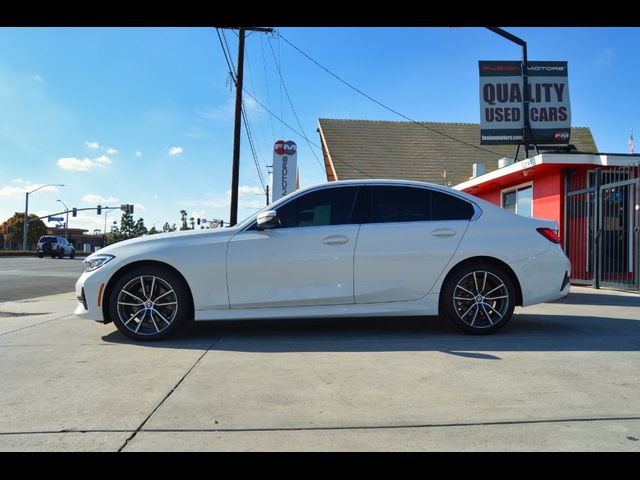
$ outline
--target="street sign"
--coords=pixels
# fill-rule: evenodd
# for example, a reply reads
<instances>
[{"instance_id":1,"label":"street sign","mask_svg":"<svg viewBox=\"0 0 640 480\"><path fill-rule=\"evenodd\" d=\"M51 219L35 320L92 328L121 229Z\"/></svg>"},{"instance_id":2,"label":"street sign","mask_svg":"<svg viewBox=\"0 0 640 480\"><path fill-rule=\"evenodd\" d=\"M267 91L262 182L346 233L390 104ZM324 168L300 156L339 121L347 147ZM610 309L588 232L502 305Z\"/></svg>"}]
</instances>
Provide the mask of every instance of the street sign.
<instances>
[{"instance_id":1,"label":"street sign","mask_svg":"<svg viewBox=\"0 0 640 480\"><path fill-rule=\"evenodd\" d=\"M64 221L64 217L49 217L49 222L62 222Z\"/></svg>"}]
</instances>

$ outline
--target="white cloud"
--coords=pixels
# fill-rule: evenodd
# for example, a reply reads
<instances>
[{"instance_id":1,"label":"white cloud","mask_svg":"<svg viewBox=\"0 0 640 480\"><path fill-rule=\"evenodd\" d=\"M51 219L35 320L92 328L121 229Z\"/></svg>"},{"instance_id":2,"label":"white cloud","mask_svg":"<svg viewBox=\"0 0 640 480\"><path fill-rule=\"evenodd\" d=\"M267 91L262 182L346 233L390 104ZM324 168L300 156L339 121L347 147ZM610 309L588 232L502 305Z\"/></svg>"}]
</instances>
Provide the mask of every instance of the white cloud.
<instances>
[{"instance_id":1,"label":"white cloud","mask_svg":"<svg viewBox=\"0 0 640 480\"><path fill-rule=\"evenodd\" d=\"M81 171L88 171L92 169L96 164L89 158L79 159L75 157L64 157L58 159L57 164L60 168L64 170Z\"/></svg>"},{"instance_id":2,"label":"white cloud","mask_svg":"<svg viewBox=\"0 0 640 480\"><path fill-rule=\"evenodd\" d=\"M191 213L190 217L197 218L204 218L206 213L206 210L195 210Z\"/></svg>"},{"instance_id":3,"label":"white cloud","mask_svg":"<svg viewBox=\"0 0 640 480\"><path fill-rule=\"evenodd\" d=\"M111 160L107 157L103 155L94 160L87 158L80 159L75 157L67 157L59 158L57 162L58 167L64 170L77 171L85 172L90 171L96 167L101 167L103 168L112 163Z\"/></svg>"},{"instance_id":4,"label":"white cloud","mask_svg":"<svg viewBox=\"0 0 640 480\"><path fill-rule=\"evenodd\" d=\"M31 79L39 83L45 83L45 82L44 78L40 75L39 74L35 74L31 76Z\"/></svg>"},{"instance_id":5,"label":"white cloud","mask_svg":"<svg viewBox=\"0 0 640 480\"><path fill-rule=\"evenodd\" d=\"M174 146L169 149L168 154L171 156L175 156L179 154L183 153L183 148L179 146Z\"/></svg>"},{"instance_id":6,"label":"white cloud","mask_svg":"<svg viewBox=\"0 0 640 480\"><path fill-rule=\"evenodd\" d=\"M109 197L104 197L99 195L93 194L87 194L82 197L82 201L87 203L96 204L115 204L119 202L119 198Z\"/></svg>"},{"instance_id":7,"label":"white cloud","mask_svg":"<svg viewBox=\"0 0 640 480\"><path fill-rule=\"evenodd\" d=\"M116 149L111 147L106 150L107 154L112 155L116 155L120 152Z\"/></svg>"},{"instance_id":8,"label":"white cloud","mask_svg":"<svg viewBox=\"0 0 640 480\"><path fill-rule=\"evenodd\" d=\"M13 186L7 186L0 188L0 198L24 198L25 192L30 192L37 189L41 192L56 192L59 190L54 186L48 186L40 188L43 184L33 184L29 182L25 182L19 179L23 185L19 187ZM18 182L11 182L14 183L20 183Z\"/></svg>"},{"instance_id":9,"label":"white cloud","mask_svg":"<svg viewBox=\"0 0 640 480\"><path fill-rule=\"evenodd\" d=\"M10 183L27 183L22 179L14 179L10 181L12 182Z\"/></svg>"},{"instance_id":10,"label":"white cloud","mask_svg":"<svg viewBox=\"0 0 640 480\"><path fill-rule=\"evenodd\" d=\"M100 149L101 147L98 142L85 142L85 144L88 148L93 149Z\"/></svg>"},{"instance_id":11,"label":"white cloud","mask_svg":"<svg viewBox=\"0 0 640 480\"><path fill-rule=\"evenodd\" d=\"M142 157L142 152L138 150L135 151L135 156L138 157Z\"/></svg>"},{"instance_id":12,"label":"white cloud","mask_svg":"<svg viewBox=\"0 0 640 480\"><path fill-rule=\"evenodd\" d=\"M261 188L262 187L252 186L240 185L239 188L239 193L240 195L247 194L262 194L264 193Z\"/></svg>"}]
</instances>

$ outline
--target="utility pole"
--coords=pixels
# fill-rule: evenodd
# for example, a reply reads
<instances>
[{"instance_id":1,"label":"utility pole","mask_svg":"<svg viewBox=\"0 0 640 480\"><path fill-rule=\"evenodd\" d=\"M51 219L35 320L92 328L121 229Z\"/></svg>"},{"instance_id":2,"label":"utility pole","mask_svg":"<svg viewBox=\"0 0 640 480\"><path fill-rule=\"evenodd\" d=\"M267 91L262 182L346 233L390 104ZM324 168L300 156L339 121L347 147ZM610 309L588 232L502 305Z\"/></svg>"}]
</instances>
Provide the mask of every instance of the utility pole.
<instances>
[{"instance_id":1,"label":"utility pole","mask_svg":"<svg viewBox=\"0 0 640 480\"><path fill-rule=\"evenodd\" d=\"M535 146L535 141L532 137L529 118L529 105L530 101L529 94L527 64L527 45L525 41L518 37L498 27L486 27L486 28L518 45L522 46L522 66L523 90L523 114L524 118L523 129L523 142L525 149L525 158L528 158L529 154L529 140L533 140ZM515 161L517 161L517 152Z\"/></svg>"},{"instance_id":2,"label":"utility pole","mask_svg":"<svg viewBox=\"0 0 640 480\"><path fill-rule=\"evenodd\" d=\"M239 172L240 148L241 123L242 113L243 70L245 41L246 31L268 32L272 32L273 28L254 27L256 28L240 27L238 34L239 40L238 51L237 74L235 80L236 91L235 110L234 137L232 174L231 196L230 217L230 226L234 226L237 222L238 198Z\"/></svg>"},{"instance_id":3,"label":"utility pole","mask_svg":"<svg viewBox=\"0 0 640 480\"><path fill-rule=\"evenodd\" d=\"M265 189L266 199L266 204L268 207L269 203L269 185L267 184Z\"/></svg>"}]
</instances>

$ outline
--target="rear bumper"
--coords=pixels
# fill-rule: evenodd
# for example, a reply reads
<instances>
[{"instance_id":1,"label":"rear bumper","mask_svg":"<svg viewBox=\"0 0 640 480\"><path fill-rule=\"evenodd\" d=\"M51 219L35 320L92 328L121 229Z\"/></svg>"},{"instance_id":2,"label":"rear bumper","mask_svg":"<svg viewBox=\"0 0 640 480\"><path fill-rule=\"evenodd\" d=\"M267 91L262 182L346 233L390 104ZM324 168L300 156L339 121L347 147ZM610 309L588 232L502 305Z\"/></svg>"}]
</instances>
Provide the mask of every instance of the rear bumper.
<instances>
[{"instance_id":1,"label":"rear bumper","mask_svg":"<svg viewBox=\"0 0 640 480\"><path fill-rule=\"evenodd\" d=\"M523 306L552 301L567 296L570 288L570 261L559 246L552 246L545 253L515 263L511 265L519 280L521 286Z\"/></svg>"}]
</instances>

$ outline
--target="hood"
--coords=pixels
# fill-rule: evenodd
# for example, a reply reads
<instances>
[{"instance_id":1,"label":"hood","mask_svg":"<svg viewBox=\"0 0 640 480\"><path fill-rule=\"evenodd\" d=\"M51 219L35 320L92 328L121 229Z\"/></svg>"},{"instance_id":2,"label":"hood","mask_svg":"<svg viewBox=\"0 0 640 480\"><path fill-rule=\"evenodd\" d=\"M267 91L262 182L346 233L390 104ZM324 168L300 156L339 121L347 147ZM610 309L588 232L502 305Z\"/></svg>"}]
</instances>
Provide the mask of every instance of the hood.
<instances>
[{"instance_id":1,"label":"hood","mask_svg":"<svg viewBox=\"0 0 640 480\"><path fill-rule=\"evenodd\" d=\"M173 242L179 239L185 239L200 236L206 236L217 237L227 235L232 235L239 231L239 227L227 227L227 228L192 230L178 231L149 235L145 235L115 243L101 249L93 253L89 256L104 254L113 254L118 251L128 247L132 245L144 242Z\"/></svg>"}]
</instances>

